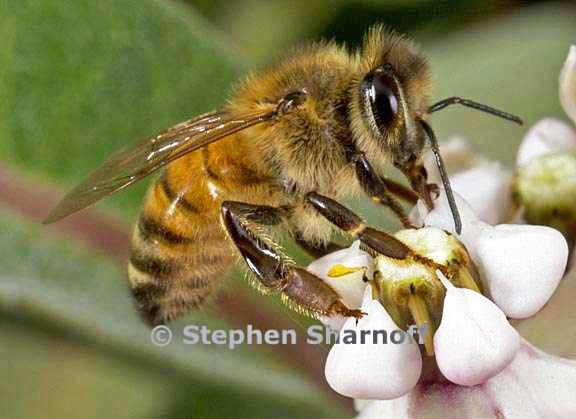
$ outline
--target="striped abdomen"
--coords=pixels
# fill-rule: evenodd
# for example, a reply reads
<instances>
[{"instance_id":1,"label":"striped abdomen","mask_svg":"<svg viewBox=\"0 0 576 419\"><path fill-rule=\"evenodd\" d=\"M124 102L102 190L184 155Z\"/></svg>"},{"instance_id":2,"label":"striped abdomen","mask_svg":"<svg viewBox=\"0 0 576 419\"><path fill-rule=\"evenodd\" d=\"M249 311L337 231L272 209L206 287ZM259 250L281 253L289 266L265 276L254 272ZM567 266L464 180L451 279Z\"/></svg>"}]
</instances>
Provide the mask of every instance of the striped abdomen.
<instances>
[{"instance_id":1,"label":"striped abdomen","mask_svg":"<svg viewBox=\"0 0 576 419\"><path fill-rule=\"evenodd\" d=\"M129 268L129 281L137 307L144 319L152 325L167 322L201 306L218 285L233 261L232 251L219 221L219 207L222 200L211 196L208 187L201 154L196 153L170 165L148 192L141 214L134 230Z\"/></svg>"}]
</instances>

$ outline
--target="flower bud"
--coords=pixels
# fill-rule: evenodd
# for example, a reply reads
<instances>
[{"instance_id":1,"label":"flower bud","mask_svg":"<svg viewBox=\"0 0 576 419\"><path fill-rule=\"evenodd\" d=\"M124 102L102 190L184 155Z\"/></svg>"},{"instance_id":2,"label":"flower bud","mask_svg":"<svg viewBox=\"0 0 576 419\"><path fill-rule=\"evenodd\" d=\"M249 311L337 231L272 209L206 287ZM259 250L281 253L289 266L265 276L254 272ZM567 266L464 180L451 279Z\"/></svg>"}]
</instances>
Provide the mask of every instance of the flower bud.
<instances>
[{"instance_id":1,"label":"flower bud","mask_svg":"<svg viewBox=\"0 0 576 419\"><path fill-rule=\"evenodd\" d=\"M562 232L565 236L573 241L576 237L576 141L574 152L559 152L546 154L532 159L526 164L518 169L514 183L514 197L517 205L523 208L523 218L530 224L538 224L551 226Z\"/></svg>"},{"instance_id":2,"label":"flower bud","mask_svg":"<svg viewBox=\"0 0 576 419\"><path fill-rule=\"evenodd\" d=\"M521 167L526 165L536 158L549 154L576 151L576 132L573 128L562 121L554 118L544 118L536 123L527 133L519 147L516 164L517 166Z\"/></svg>"},{"instance_id":3,"label":"flower bud","mask_svg":"<svg viewBox=\"0 0 576 419\"><path fill-rule=\"evenodd\" d=\"M576 45L571 45L568 56L561 72L559 81L560 93L560 99L563 107L568 116L576 123Z\"/></svg>"},{"instance_id":4,"label":"flower bud","mask_svg":"<svg viewBox=\"0 0 576 419\"><path fill-rule=\"evenodd\" d=\"M497 163L483 164L451 176L450 180L453 190L463 197L473 210L479 219L490 224L496 224L505 220L512 207L511 196L512 174Z\"/></svg>"}]
</instances>

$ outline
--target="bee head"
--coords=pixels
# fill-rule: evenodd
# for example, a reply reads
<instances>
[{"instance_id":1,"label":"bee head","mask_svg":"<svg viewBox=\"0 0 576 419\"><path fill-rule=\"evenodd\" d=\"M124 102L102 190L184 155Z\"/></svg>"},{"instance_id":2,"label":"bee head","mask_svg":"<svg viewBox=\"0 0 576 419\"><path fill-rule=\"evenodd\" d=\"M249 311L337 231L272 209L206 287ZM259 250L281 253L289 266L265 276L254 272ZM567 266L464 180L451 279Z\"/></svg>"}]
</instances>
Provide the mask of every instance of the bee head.
<instances>
[{"instance_id":1,"label":"bee head","mask_svg":"<svg viewBox=\"0 0 576 419\"><path fill-rule=\"evenodd\" d=\"M474 101L457 97L446 98L429 107L430 76L428 64L412 42L385 29L379 25L370 31L364 42L358 63L358 71L350 90L349 111L351 129L356 149L365 155L376 170L383 174L386 161L392 160L393 164L408 178L414 191L422 198L429 208L433 207L431 192L434 188L427 183L427 175L422 160L422 156L425 144L429 144L434 155L454 218L457 233L462 229L460 219L434 131L427 121L430 114L453 104L460 104L519 124L523 121L516 116Z\"/></svg>"},{"instance_id":2,"label":"bee head","mask_svg":"<svg viewBox=\"0 0 576 419\"><path fill-rule=\"evenodd\" d=\"M382 159L385 155L388 162L391 158L396 165L400 165L409 160L420 159L425 142L425 134L416 120L427 118L430 85L429 80L429 69L426 61L412 42L378 25L370 31L363 44L357 77L351 91L351 112L352 130L358 148L369 155L375 153L373 159Z\"/></svg>"}]
</instances>

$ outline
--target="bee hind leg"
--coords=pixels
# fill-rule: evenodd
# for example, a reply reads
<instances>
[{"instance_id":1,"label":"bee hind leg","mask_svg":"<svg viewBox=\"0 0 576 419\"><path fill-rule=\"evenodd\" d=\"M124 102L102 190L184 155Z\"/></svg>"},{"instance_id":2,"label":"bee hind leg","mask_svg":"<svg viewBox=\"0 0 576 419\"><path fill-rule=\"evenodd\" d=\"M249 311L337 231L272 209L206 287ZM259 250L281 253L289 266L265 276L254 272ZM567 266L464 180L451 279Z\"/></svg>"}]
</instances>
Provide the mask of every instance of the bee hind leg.
<instances>
[{"instance_id":1,"label":"bee hind leg","mask_svg":"<svg viewBox=\"0 0 576 419\"><path fill-rule=\"evenodd\" d=\"M222 222L229 236L249 268L253 272L264 291L280 293L284 301L297 311L308 314L314 317L340 315L348 317L362 318L361 310L350 309L343 303L339 294L331 287L316 276L297 264L284 254L281 248L262 232L260 226L271 220L278 222L286 215L282 209L271 207L254 205L232 201L226 201L222 204L221 211Z\"/></svg>"}]
</instances>

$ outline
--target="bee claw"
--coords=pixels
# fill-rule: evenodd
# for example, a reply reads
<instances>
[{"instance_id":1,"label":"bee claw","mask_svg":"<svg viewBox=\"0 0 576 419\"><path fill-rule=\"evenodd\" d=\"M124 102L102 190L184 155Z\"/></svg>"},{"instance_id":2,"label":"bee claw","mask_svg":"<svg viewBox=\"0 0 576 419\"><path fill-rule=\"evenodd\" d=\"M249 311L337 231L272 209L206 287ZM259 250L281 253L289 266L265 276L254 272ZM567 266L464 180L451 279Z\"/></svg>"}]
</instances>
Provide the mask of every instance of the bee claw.
<instances>
[{"instance_id":1,"label":"bee claw","mask_svg":"<svg viewBox=\"0 0 576 419\"><path fill-rule=\"evenodd\" d=\"M355 325L357 326L360 319L364 317L362 316L368 315L368 313L364 312L362 312L360 311L358 316L355 316L356 320Z\"/></svg>"},{"instance_id":2,"label":"bee claw","mask_svg":"<svg viewBox=\"0 0 576 419\"><path fill-rule=\"evenodd\" d=\"M431 195L433 200L437 199L440 193L440 190L438 185L433 183L427 184L428 194Z\"/></svg>"},{"instance_id":3,"label":"bee claw","mask_svg":"<svg viewBox=\"0 0 576 419\"><path fill-rule=\"evenodd\" d=\"M338 301L333 304L330 311L330 315L339 315L345 317L353 317L357 319L357 320L361 319L364 315L368 314L358 309L351 309L346 306L342 301Z\"/></svg>"}]
</instances>

